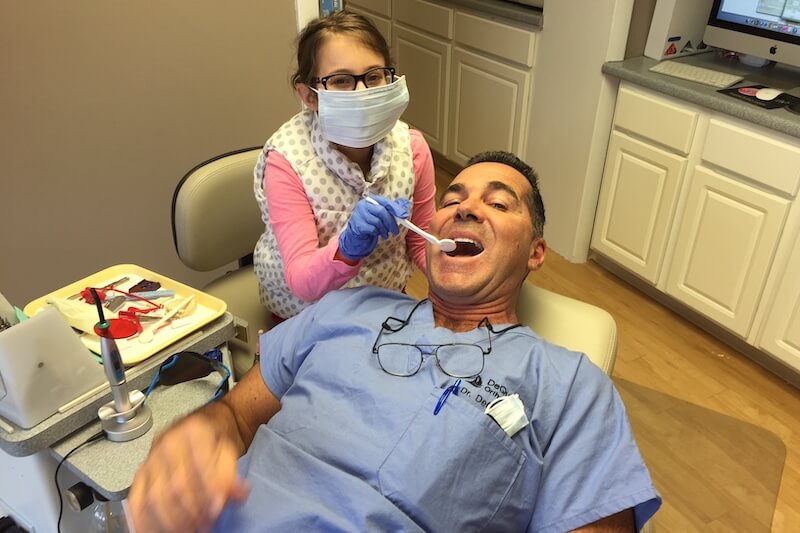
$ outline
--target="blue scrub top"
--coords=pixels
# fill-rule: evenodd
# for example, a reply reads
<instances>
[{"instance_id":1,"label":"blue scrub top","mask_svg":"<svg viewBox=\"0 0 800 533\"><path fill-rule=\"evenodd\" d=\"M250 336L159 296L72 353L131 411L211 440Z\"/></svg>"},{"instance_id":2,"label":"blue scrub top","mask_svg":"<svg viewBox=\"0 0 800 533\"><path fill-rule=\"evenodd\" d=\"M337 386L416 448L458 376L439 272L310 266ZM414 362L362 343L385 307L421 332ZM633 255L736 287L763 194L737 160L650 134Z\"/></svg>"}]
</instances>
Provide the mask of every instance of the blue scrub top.
<instances>
[{"instance_id":1,"label":"blue scrub top","mask_svg":"<svg viewBox=\"0 0 800 533\"><path fill-rule=\"evenodd\" d=\"M371 286L332 292L290 320L285 321L262 336L261 372L268 387L282 403L281 411L259 429L247 454L239 462L240 473L253 487L245 504L229 504L215 527L217 531L516 531L559 532L574 529L628 508L634 508L638 529L661 505L631 433L623 405L609 378L583 355L548 343L524 326L493 336L480 383L463 380L458 395L450 395L438 415L433 412L444 389L456 381L439 370L434 357L425 357L420 371L412 377L395 377L382 371L371 349L383 321L390 316L405 320L417 301L405 295ZM380 341L422 344L478 343L486 347L486 328L460 333L434 326L431 303L424 302L401 331L382 337ZM510 438L483 410L496 397L517 393L523 402L530 424Z\"/></svg>"}]
</instances>

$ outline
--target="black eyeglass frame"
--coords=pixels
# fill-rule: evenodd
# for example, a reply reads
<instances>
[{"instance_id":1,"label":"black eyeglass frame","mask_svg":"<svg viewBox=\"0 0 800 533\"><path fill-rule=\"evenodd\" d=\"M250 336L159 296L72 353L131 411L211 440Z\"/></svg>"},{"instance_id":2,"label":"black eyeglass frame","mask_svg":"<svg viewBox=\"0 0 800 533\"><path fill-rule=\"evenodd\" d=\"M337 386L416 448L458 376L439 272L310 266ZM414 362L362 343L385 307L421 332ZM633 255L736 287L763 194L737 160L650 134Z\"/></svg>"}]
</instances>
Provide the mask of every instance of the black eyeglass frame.
<instances>
[{"instance_id":1,"label":"black eyeglass frame","mask_svg":"<svg viewBox=\"0 0 800 533\"><path fill-rule=\"evenodd\" d=\"M473 378L481 373L484 369L486 356L492 353L492 333L499 335L522 325L518 323L498 331L494 330L487 316L478 323L478 328L485 327L487 331L488 349L476 343L417 344L403 343L389 343L379 344L381 337L385 332L396 333L403 329L410 321L412 316L419 306L428 299L423 299L415 305L404 320L391 316L384 320L372 347L372 352L375 356L381 369L388 374L399 377L410 377L418 373L421 368L425 355L433 355L439 369L447 375L456 378ZM448 346L467 346L481 348L482 358L479 372L468 375L452 374L443 368L438 355L438 348ZM387 370L380 361L379 348L386 345L407 346L416 348L419 354L419 362L412 373L400 374ZM426 354L421 348L435 348ZM397 322L398 326L393 326L389 323L390 319Z\"/></svg>"},{"instance_id":2,"label":"black eyeglass frame","mask_svg":"<svg viewBox=\"0 0 800 533\"><path fill-rule=\"evenodd\" d=\"M328 89L327 82L332 78L339 76L346 76L350 77L354 80L353 89L347 89L355 91L360 80L366 88L372 88L367 83L367 76L372 73L378 70L384 70L390 73L390 83L395 80L396 67L376 67L358 75L346 73L338 73L323 77L316 77L309 80L313 84L321 83L325 90L336 90L334 89ZM372 87L379 87L382 85L376 85ZM345 90L341 92L345 92L348 90Z\"/></svg>"}]
</instances>

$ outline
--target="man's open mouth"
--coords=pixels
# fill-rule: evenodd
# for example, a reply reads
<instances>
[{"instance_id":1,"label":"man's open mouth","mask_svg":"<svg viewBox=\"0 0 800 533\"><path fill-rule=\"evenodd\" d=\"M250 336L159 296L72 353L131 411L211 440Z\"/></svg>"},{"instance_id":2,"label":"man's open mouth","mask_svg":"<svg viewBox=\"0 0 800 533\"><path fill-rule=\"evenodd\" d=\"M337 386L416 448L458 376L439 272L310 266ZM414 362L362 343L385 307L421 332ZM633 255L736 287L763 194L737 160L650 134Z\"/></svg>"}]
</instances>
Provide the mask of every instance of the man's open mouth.
<instances>
[{"instance_id":1,"label":"man's open mouth","mask_svg":"<svg viewBox=\"0 0 800 533\"><path fill-rule=\"evenodd\" d=\"M484 249L482 244L471 239L459 238L455 239L456 244L456 248L454 251L445 253L450 257L462 256L474 256L482 253Z\"/></svg>"}]
</instances>

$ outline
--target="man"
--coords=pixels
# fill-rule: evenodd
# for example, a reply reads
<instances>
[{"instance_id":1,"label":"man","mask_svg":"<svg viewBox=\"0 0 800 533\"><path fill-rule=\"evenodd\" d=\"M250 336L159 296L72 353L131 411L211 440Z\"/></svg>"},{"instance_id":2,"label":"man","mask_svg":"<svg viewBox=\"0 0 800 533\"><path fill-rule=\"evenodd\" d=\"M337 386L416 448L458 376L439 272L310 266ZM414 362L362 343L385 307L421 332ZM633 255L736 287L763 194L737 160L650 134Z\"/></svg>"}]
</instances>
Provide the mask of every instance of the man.
<instances>
[{"instance_id":1,"label":"man","mask_svg":"<svg viewBox=\"0 0 800 533\"><path fill-rule=\"evenodd\" d=\"M544 212L533 169L509 153L490 152L474 157L444 193L430 229L436 235L458 241L455 253L428 247L429 300L418 302L403 294L372 287L336 291L261 337L262 359L227 396L179 422L156 440L129 493L133 521L140 531L192 531L213 525L220 531L627 531L640 527L661 504L633 440L621 402L609 379L584 356L549 344L518 323L515 310L520 287L529 271L539 270L545 257ZM481 394L489 382L505 395L500 403L488 403Z\"/></svg>"}]
</instances>

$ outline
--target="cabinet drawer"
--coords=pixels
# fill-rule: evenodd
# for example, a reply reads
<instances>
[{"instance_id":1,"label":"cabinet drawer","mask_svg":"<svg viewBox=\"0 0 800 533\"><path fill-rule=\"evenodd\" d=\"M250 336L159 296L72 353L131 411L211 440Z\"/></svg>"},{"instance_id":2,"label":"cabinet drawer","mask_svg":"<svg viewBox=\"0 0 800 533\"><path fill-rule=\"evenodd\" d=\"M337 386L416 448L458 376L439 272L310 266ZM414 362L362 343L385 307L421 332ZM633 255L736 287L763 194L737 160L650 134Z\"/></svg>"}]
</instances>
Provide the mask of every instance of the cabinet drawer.
<instances>
[{"instance_id":1,"label":"cabinet drawer","mask_svg":"<svg viewBox=\"0 0 800 533\"><path fill-rule=\"evenodd\" d=\"M398 21L441 37L448 39L452 39L453 35L453 9L428 2L424 0L394 0L394 20Z\"/></svg>"},{"instance_id":2,"label":"cabinet drawer","mask_svg":"<svg viewBox=\"0 0 800 533\"><path fill-rule=\"evenodd\" d=\"M455 40L459 43L497 56L522 65L532 67L534 59L534 46L535 38L532 32L490 20L485 19L461 12L457 12L455 19Z\"/></svg>"},{"instance_id":3,"label":"cabinet drawer","mask_svg":"<svg viewBox=\"0 0 800 533\"><path fill-rule=\"evenodd\" d=\"M386 17L391 17L391 0L348 0L347 5L348 8L353 7L360 7L372 12L379 14Z\"/></svg>"},{"instance_id":4,"label":"cabinet drawer","mask_svg":"<svg viewBox=\"0 0 800 533\"><path fill-rule=\"evenodd\" d=\"M614 118L614 125L661 144L685 155L689 152L700 113L680 105L674 104L668 100L639 92L628 87L621 87L619 91Z\"/></svg>"},{"instance_id":5,"label":"cabinet drawer","mask_svg":"<svg viewBox=\"0 0 800 533\"><path fill-rule=\"evenodd\" d=\"M702 156L705 161L744 176L793 197L797 194L800 183L800 143L790 144L777 139L774 132L767 135L754 130L754 125L740 126L734 123L714 118L710 121Z\"/></svg>"}]
</instances>

